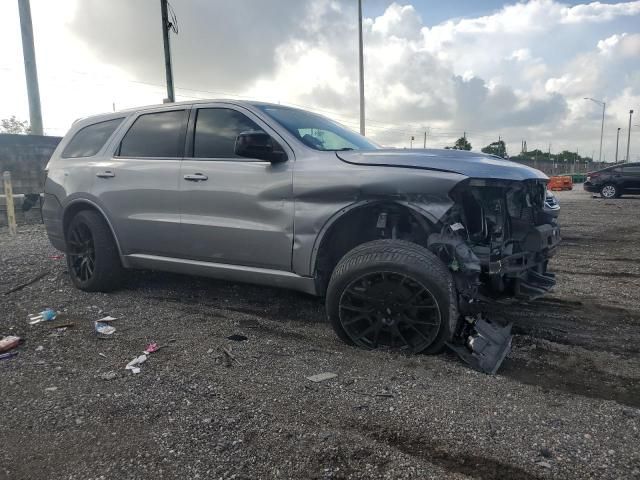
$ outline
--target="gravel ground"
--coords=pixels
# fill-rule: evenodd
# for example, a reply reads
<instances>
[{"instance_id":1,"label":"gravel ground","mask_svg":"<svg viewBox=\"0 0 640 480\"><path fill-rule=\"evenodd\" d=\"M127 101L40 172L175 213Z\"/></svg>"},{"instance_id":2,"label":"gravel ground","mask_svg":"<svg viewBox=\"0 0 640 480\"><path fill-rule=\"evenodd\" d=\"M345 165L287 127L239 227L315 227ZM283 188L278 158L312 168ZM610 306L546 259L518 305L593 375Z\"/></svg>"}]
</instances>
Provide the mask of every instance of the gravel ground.
<instances>
[{"instance_id":1,"label":"gravel ground","mask_svg":"<svg viewBox=\"0 0 640 480\"><path fill-rule=\"evenodd\" d=\"M47 271L43 279L14 293L0 296L0 335L20 335L26 339L15 358L0 361L0 479L303 478L536 479L540 478L615 479L640 478L640 246L639 198L595 199L579 189L560 193L564 243L552 266L559 275L554 293L536 302L496 310L495 315L515 322L514 349L496 377L474 372L451 354L409 357L398 354L363 351L340 344L327 324L321 300L295 292L152 272L131 272L126 288L112 294L88 294L72 288L62 259L49 258L57 253L48 243L42 226L22 226L14 239L0 228L0 293ZM62 333L49 324L27 325L27 315L49 306L64 313L55 321L75 324ZM152 341L162 345L135 375L123 368ZM107 314L118 318L112 338L100 339L93 332L93 321ZM304 377L323 372L335 372L338 377L317 384ZM247 335L248 341L228 341L230 334Z\"/></svg>"}]
</instances>

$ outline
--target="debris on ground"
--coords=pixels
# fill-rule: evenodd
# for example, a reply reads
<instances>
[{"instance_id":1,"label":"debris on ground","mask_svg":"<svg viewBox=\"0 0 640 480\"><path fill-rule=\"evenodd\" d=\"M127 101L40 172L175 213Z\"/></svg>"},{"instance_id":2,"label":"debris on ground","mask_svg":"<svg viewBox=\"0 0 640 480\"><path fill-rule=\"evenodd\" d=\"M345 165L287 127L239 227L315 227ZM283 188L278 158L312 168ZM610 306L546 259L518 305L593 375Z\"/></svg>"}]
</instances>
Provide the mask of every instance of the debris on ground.
<instances>
[{"instance_id":1,"label":"debris on ground","mask_svg":"<svg viewBox=\"0 0 640 480\"><path fill-rule=\"evenodd\" d=\"M242 364L232 353L230 348L222 347L222 350L225 355L225 366L230 367L234 361L239 365L241 366Z\"/></svg>"},{"instance_id":2,"label":"debris on ground","mask_svg":"<svg viewBox=\"0 0 640 480\"><path fill-rule=\"evenodd\" d=\"M147 345L142 355L139 356L130 361L125 367L126 370L131 370L133 374L138 374L141 370L139 366L146 361L151 353L156 352L160 348L156 342Z\"/></svg>"},{"instance_id":3,"label":"debris on ground","mask_svg":"<svg viewBox=\"0 0 640 480\"><path fill-rule=\"evenodd\" d=\"M135 358L128 363L125 367L126 370L131 370L133 374L137 374L141 371L139 367L139 365L140 365L146 361L148 357L145 353Z\"/></svg>"},{"instance_id":4,"label":"debris on ground","mask_svg":"<svg viewBox=\"0 0 640 480\"><path fill-rule=\"evenodd\" d=\"M32 325L43 322L48 321L54 320L57 316L58 312L50 308L48 308L38 314L31 314L28 316L29 320L29 324Z\"/></svg>"},{"instance_id":5,"label":"debris on ground","mask_svg":"<svg viewBox=\"0 0 640 480\"><path fill-rule=\"evenodd\" d=\"M50 255L49 258L53 260L60 260L64 258L64 254L56 254L54 255Z\"/></svg>"},{"instance_id":6,"label":"debris on ground","mask_svg":"<svg viewBox=\"0 0 640 480\"><path fill-rule=\"evenodd\" d=\"M102 321L95 321L95 330L98 334L103 335L109 335L113 334L116 330L116 328Z\"/></svg>"},{"instance_id":7,"label":"debris on ground","mask_svg":"<svg viewBox=\"0 0 640 480\"><path fill-rule=\"evenodd\" d=\"M14 357L18 355L18 351L13 351L9 352L0 354L0 360L3 360L8 359Z\"/></svg>"},{"instance_id":8,"label":"debris on ground","mask_svg":"<svg viewBox=\"0 0 640 480\"><path fill-rule=\"evenodd\" d=\"M9 351L15 348L20 345L23 341L21 337L15 336L6 336L0 340L0 353Z\"/></svg>"},{"instance_id":9,"label":"debris on ground","mask_svg":"<svg viewBox=\"0 0 640 480\"><path fill-rule=\"evenodd\" d=\"M502 327L485 319L482 315L465 317L465 323L458 337L464 339L463 344L447 343L450 348L464 361L474 369L484 373L495 375L500 366L511 350L512 338L511 332L512 324Z\"/></svg>"},{"instance_id":10,"label":"debris on ground","mask_svg":"<svg viewBox=\"0 0 640 480\"><path fill-rule=\"evenodd\" d=\"M71 322L64 322L60 323L56 323L50 326L51 329L55 329L63 331L67 329L67 328L71 328L75 327L75 323Z\"/></svg>"},{"instance_id":11,"label":"debris on ground","mask_svg":"<svg viewBox=\"0 0 640 480\"><path fill-rule=\"evenodd\" d=\"M244 335L238 334L233 334L225 338L229 339L227 340L238 341L244 341L248 340L248 337Z\"/></svg>"},{"instance_id":12,"label":"debris on ground","mask_svg":"<svg viewBox=\"0 0 640 480\"><path fill-rule=\"evenodd\" d=\"M309 380L316 383L324 381L335 378L339 375L329 372L325 372L327 373L321 373L307 377L305 378Z\"/></svg>"},{"instance_id":13,"label":"debris on ground","mask_svg":"<svg viewBox=\"0 0 640 480\"><path fill-rule=\"evenodd\" d=\"M18 285L4 292L4 295L7 295L13 293L22 289L38 281L43 278L48 274L49 274L49 270L47 270L42 272L28 281Z\"/></svg>"},{"instance_id":14,"label":"debris on ground","mask_svg":"<svg viewBox=\"0 0 640 480\"><path fill-rule=\"evenodd\" d=\"M111 322L117 320L117 317L113 317L109 315L106 316L98 320L100 322Z\"/></svg>"},{"instance_id":15,"label":"debris on ground","mask_svg":"<svg viewBox=\"0 0 640 480\"><path fill-rule=\"evenodd\" d=\"M102 374L100 376L101 379L109 381L114 379L117 377L117 373L113 371L109 371Z\"/></svg>"}]
</instances>

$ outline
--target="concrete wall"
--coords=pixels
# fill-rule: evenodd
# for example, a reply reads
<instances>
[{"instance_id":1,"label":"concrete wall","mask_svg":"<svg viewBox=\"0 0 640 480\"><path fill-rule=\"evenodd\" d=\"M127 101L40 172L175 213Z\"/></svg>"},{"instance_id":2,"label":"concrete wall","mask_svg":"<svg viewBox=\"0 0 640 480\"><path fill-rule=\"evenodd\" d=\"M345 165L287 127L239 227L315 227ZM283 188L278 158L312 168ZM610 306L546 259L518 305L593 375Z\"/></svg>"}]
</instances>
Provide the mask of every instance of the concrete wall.
<instances>
[{"instance_id":1,"label":"concrete wall","mask_svg":"<svg viewBox=\"0 0 640 480\"><path fill-rule=\"evenodd\" d=\"M1 176L4 171L10 171L12 176L13 194L41 193L43 189L44 176L44 168L62 137L27 135L0 134L0 194L4 195L4 183ZM41 221L39 204L27 212L22 210L22 199L15 198L16 220L18 224L36 223ZM6 206L5 199L0 196L0 226L5 226L7 221L6 216Z\"/></svg>"},{"instance_id":2,"label":"concrete wall","mask_svg":"<svg viewBox=\"0 0 640 480\"><path fill-rule=\"evenodd\" d=\"M39 193L43 191L44 173L44 168L62 137L27 135L0 134L0 174L5 171L10 171L12 176L13 193ZM4 192L4 188L0 181L0 191Z\"/></svg>"}]
</instances>

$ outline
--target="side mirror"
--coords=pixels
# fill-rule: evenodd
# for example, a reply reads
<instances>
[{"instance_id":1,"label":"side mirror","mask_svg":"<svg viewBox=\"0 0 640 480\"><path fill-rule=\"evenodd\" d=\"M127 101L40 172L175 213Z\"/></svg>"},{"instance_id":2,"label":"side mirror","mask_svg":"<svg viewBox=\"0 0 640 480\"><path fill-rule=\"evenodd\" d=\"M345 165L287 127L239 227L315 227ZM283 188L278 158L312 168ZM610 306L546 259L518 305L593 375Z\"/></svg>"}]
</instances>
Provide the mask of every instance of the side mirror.
<instances>
[{"instance_id":1,"label":"side mirror","mask_svg":"<svg viewBox=\"0 0 640 480\"><path fill-rule=\"evenodd\" d=\"M239 134L236 138L234 153L239 156L249 158L264 160L274 163L285 162L287 158L285 153L281 148L267 133L260 131L247 131Z\"/></svg>"}]
</instances>

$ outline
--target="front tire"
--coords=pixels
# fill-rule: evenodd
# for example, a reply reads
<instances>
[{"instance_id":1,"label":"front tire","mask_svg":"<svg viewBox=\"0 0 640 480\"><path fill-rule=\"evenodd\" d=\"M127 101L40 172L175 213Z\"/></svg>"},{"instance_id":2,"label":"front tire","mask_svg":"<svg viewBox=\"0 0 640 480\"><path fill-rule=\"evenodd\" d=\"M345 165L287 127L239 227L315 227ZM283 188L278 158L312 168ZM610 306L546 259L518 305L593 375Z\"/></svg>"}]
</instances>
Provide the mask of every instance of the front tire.
<instances>
[{"instance_id":1,"label":"front tire","mask_svg":"<svg viewBox=\"0 0 640 480\"><path fill-rule=\"evenodd\" d=\"M68 270L73 283L79 289L91 292L107 292L116 289L121 283L123 271L117 247L109 227L101 215L94 211L84 210L75 215L70 222L65 234Z\"/></svg>"},{"instance_id":2,"label":"front tire","mask_svg":"<svg viewBox=\"0 0 640 480\"><path fill-rule=\"evenodd\" d=\"M620 195L620 191L618 187L614 184L608 183L610 184L605 184L601 189L600 193L603 198L608 199L618 198Z\"/></svg>"},{"instance_id":3,"label":"front tire","mask_svg":"<svg viewBox=\"0 0 640 480\"><path fill-rule=\"evenodd\" d=\"M456 289L450 272L440 259L424 247L406 241L396 240L377 240L360 245L346 254L335 268L328 286L326 304L329 320L337 335L346 343L368 349L389 349L415 353L438 353L443 349L445 342L450 341L456 329L458 320Z\"/></svg>"}]
</instances>

